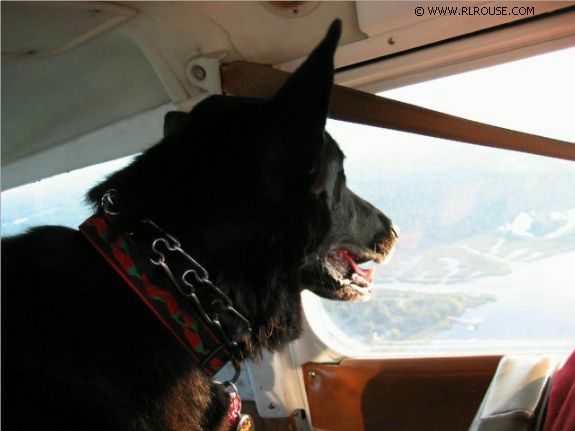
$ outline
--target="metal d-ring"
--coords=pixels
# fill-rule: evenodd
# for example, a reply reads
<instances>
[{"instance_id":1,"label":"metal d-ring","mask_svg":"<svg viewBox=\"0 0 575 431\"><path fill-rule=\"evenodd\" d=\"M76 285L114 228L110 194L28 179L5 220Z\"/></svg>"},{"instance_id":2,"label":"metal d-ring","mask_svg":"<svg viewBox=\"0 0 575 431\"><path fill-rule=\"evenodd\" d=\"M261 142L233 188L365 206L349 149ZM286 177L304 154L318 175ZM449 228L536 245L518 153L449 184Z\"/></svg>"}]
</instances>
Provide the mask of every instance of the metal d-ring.
<instances>
[{"instance_id":1,"label":"metal d-ring","mask_svg":"<svg viewBox=\"0 0 575 431\"><path fill-rule=\"evenodd\" d=\"M235 384L239 378L241 371L241 365L232 359L232 364L234 368L235 372L231 379L228 380L222 383L223 386L227 388L228 387L232 387L233 390L237 393L239 393Z\"/></svg>"},{"instance_id":2,"label":"metal d-ring","mask_svg":"<svg viewBox=\"0 0 575 431\"><path fill-rule=\"evenodd\" d=\"M112 209L115 204L114 200L118 195L118 191L114 189L110 189L101 197L101 206L107 218L111 219L121 214L119 212Z\"/></svg>"}]
</instances>

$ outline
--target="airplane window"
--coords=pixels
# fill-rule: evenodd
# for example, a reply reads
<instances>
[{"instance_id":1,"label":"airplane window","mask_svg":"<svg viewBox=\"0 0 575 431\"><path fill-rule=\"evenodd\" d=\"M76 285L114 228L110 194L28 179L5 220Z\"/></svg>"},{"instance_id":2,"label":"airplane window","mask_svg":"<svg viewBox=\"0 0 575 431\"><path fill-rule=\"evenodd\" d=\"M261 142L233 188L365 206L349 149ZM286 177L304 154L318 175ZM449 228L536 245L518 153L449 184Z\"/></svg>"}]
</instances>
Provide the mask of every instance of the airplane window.
<instances>
[{"instance_id":1,"label":"airplane window","mask_svg":"<svg viewBox=\"0 0 575 431\"><path fill-rule=\"evenodd\" d=\"M400 238L392 260L376 268L374 292L370 301L355 303L331 302L306 292L304 302L311 328L331 347L351 356L513 352L528 351L571 351L575 342L575 265L575 163L561 160L431 138L330 120L328 128L346 154L346 174L350 188L386 213L400 228ZM569 107L572 101L567 91L575 74L575 48L386 92L382 95L496 125L575 142L575 135Z\"/></svg>"},{"instance_id":2,"label":"airplane window","mask_svg":"<svg viewBox=\"0 0 575 431\"><path fill-rule=\"evenodd\" d=\"M91 210L84 202L84 194L107 175L125 166L132 160L133 155L112 161L98 164L51 177L29 184L2 192L1 197L1 233L2 237L10 236L22 233L31 227L48 224L65 226L75 228L91 214Z\"/></svg>"}]
</instances>

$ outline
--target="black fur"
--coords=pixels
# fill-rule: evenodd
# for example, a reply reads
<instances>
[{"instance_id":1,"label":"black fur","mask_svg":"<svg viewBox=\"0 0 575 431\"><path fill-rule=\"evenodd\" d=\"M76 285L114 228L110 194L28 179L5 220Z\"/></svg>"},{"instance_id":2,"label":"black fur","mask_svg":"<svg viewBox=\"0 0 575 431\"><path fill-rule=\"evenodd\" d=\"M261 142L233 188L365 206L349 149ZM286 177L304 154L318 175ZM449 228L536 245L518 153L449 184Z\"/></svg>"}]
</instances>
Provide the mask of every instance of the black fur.
<instances>
[{"instance_id":1,"label":"black fur","mask_svg":"<svg viewBox=\"0 0 575 431\"><path fill-rule=\"evenodd\" d=\"M333 56L340 32L340 23L335 21L324 40L274 98L268 101L215 95L201 103L189 114L168 114L164 140L138 157L130 166L114 174L88 193L88 199L96 208L102 196L110 187L119 191L117 230L128 230L138 221L148 217L180 240L186 250L207 268L213 281L229 294L237 308L248 316L253 325L253 334L242 341L242 357L257 357L261 349L275 349L300 336L300 292L305 287L331 299L355 299L360 296L355 290L341 286L326 272L326 257L339 247L351 251L358 260L384 259L396 238L388 218L346 188L342 152L324 129L333 77ZM2 242L2 424L5 429L114 430L216 430L227 408L227 395L195 366L190 357L76 230L59 227L41 227Z\"/></svg>"}]
</instances>

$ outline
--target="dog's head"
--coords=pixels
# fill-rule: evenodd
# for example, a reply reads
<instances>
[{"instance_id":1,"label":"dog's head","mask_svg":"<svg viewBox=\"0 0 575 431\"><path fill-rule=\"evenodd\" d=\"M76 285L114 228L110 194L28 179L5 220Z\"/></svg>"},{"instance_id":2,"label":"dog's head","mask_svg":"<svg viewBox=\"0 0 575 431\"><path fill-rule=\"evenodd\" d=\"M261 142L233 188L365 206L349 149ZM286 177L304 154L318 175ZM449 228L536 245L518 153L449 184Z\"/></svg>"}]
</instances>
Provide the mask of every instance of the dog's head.
<instances>
[{"instance_id":1,"label":"dog's head","mask_svg":"<svg viewBox=\"0 0 575 431\"><path fill-rule=\"evenodd\" d=\"M131 166L115 174L89 192L89 198L96 204L108 188L118 189L120 221L127 226L140 219L149 218L180 239L187 250L206 266L215 279L256 324L261 320L260 333L295 324L292 320L299 320L299 291L307 288L326 298L348 300L362 298L370 289L372 274L358 265L368 260L381 261L388 255L396 238L390 219L347 188L343 165L344 156L337 143L324 131L334 75L333 58L340 34L341 22L335 21L325 38L271 100L213 96L203 101L188 114L172 112L166 116L165 138L136 159ZM273 307L289 309L286 316L274 315ZM278 342L297 335L299 328L285 336L279 336Z\"/></svg>"}]
</instances>

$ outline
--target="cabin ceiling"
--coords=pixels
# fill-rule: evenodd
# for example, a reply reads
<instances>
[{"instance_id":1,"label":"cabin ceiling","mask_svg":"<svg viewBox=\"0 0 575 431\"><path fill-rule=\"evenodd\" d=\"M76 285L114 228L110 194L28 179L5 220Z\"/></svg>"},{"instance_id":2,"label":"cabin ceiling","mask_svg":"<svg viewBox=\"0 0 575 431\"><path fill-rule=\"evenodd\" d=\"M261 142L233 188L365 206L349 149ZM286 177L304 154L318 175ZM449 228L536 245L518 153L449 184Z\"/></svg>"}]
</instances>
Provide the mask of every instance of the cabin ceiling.
<instances>
[{"instance_id":1,"label":"cabin ceiling","mask_svg":"<svg viewBox=\"0 0 575 431\"><path fill-rule=\"evenodd\" d=\"M21 2L2 2L2 163L6 164L119 120L172 101L176 102L199 93L185 78L185 65L191 58L216 53L225 57L225 61L242 60L274 64L304 56L321 37L334 16L342 16L346 24L343 35L343 43L365 37L358 29L354 6L349 2L319 3L312 14L298 18L284 17L271 11L258 2L135 2L125 3L128 12L133 11L133 17L127 17L126 22L68 51L45 55L36 53L62 46L124 13L95 3L69 5L63 2L49 4ZM163 76L164 60L174 76ZM166 89L161 79L174 80L168 85L178 90ZM29 52L33 55L16 55Z\"/></svg>"},{"instance_id":2,"label":"cabin ceiling","mask_svg":"<svg viewBox=\"0 0 575 431\"><path fill-rule=\"evenodd\" d=\"M2 84L2 166L15 168L15 162L38 155L88 133L169 103L180 104L205 92L186 76L186 66L191 59L204 56L217 58L227 62L238 60L276 65L287 64L308 54L321 38L333 19L342 18L343 32L340 44L355 47L347 63L335 58L339 66L367 59L384 54L400 49L400 45L375 42L375 37L389 31L404 28L412 35L414 26L431 20L428 16L417 20L411 2L339 2L5 2L1 2ZM426 30L427 38L414 40L411 47L434 42L444 37L442 31ZM51 173L81 167L74 160L74 153ZM95 145L91 150L95 156L83 159L82 165L102 160ZM373 42L370 50L356 49L364 40ZM475 28L460 27L458 35L475 30L480 20L475 20ZM8 181L8 188L24 181ZM441 23L437 29L446 29Z\"/></svg>"}]
</instances>

